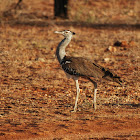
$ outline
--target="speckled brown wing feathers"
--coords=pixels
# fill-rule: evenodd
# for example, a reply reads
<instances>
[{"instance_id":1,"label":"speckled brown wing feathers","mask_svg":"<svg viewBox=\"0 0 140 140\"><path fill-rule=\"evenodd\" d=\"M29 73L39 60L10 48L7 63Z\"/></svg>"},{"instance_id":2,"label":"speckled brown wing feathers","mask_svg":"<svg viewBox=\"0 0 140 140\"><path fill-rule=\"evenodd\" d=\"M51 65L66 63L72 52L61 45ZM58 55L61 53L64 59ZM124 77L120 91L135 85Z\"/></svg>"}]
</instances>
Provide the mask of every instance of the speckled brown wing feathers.
<instances>
[{"instance_id":1,"label":"speckled brown wing feathers","mask_svg":"<svg viewBox=\"0 0 140 140\"><path fill-rule=\"evenodd\" d=\"M65 56L61 63L62 67L64 70L66 72L72 75L85 76L89 77L93 77L97 78L98 77L100 78L104 76L104 72L102 72L101 67L97 67L99 66L93 64L90 60L84 58L78 57L71 57Z\"/></svg>"},{"instance_id":2,"label":"speckled brown wing feathers","mask_svg":"<svg viewBox=\"0 0 140 140\"><path fill-rule=\"evenodd\" d=\"M62 61L61 64L61 65L65 72L71 75L83 76L87 77L102 78L103 78L110 81L114 81L120 84L121 84L121 82L120 77L119 77L115 74L110 71L111 70L106 69L101 66L91 62L90 60L80 57L73 57L65 56Z\"/></svg>"}]
</instances>

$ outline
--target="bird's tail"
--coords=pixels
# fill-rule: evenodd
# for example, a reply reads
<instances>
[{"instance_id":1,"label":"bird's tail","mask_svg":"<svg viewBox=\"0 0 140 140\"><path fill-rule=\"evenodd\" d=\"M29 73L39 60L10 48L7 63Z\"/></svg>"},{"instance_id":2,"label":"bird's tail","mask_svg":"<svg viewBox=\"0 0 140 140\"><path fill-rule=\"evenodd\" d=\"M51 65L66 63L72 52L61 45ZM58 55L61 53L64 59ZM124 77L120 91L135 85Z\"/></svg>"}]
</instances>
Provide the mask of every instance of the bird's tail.
<instances>
[{"instance_id":1,"label":"bird's tail","mask_svg":"<svg viewBox=\"0 0 140 140\"><path fill-rule=\"evenodd\" d=\"M108 69L106 70L107 69L102 69L103 72L104 70L104 75L105 76L101 77L107 80L115 82L121 85L122 86L124 85L122 84L123 82L120 77L109 70Z\"/></svg>"},{"instance_id":2,"label":"bird's tail","mask_svg":"<svg viewBox=\"0 0 140 140\"><path fill-rule=\"evenodd\" d=\"M116 76L113 77L113 81L116 82L122 86L123 86L123 82L120 77L116 75Z\"/></svg>"},{"instance_id":3,"label":"bird's tail","mask_svg":"<svg viewBox=\"0 0 140 140\"><path fill-rule=\"evenodd\" d=\"M110 70L103 67L94 63L93 64L93 65L99 68L101 73L103 73L100 75L104 75L101 77L106 80L115 82L121 85L122 86L124 85L122 84L123 82L119 76L110 71Z\"/></svg>"}]
</instances>

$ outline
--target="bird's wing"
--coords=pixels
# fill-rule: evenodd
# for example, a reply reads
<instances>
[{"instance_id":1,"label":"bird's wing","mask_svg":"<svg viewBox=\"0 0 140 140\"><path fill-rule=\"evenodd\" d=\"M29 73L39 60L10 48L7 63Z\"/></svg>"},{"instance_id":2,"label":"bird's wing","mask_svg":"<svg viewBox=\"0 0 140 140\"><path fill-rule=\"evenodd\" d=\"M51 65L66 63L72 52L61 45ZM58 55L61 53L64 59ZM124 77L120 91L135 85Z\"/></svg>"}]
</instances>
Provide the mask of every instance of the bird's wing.
<instances>
[{"instance_id":1,"label":"bird's wing","mask_svg":"<svg viewBox=\"0 0 140 140\"><path fill-rule=\"evenodd\" d=\"M121 84L121 82L120 77L115 74L108 69L105 68L90 61L90 60L80 57L75 57L65 56L62 61L61 64L61 65L65 72L71 75L80 76L92 77L97 78L104 78L105 80L114 81L120 84Z\"/></svg>"},{"instance_id":2,"label":"bird's wing","mask_svg":"<svg viewBox=\"0 0 140 140\"><path fill-rule=\"evenodd\" d=\"M71 75L84 76L91 77L95 77L95 78L99 77L99 78L104 76L104 72L103 72L101 67L96 65L96 64L93 63L89 60L84 58L78 57L73 57L65 56L61 63L61 65L65 72L69 73Z\"/></svg>"}]
</instances>

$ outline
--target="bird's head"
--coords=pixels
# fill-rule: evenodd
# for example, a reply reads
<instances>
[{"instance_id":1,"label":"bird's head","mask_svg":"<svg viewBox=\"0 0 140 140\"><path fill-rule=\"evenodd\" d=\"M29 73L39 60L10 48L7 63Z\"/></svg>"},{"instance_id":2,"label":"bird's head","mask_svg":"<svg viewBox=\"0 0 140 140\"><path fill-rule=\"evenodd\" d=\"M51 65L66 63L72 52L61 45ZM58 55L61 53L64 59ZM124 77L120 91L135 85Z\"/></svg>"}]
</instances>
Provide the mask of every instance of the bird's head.
<instances>
[{"instance_id":1,"label":"bird's head","mask_svg":"<svg viewBox=\"0 0 140 140\"><path fill-rule=\"evenodd\" d=\"M71 31L67 30L63 30L65 31L56 31L53 33L62 34L65 38L69 37L73 37L71 36L75 35L75 33Z\"/></svg>"}]
</instances>

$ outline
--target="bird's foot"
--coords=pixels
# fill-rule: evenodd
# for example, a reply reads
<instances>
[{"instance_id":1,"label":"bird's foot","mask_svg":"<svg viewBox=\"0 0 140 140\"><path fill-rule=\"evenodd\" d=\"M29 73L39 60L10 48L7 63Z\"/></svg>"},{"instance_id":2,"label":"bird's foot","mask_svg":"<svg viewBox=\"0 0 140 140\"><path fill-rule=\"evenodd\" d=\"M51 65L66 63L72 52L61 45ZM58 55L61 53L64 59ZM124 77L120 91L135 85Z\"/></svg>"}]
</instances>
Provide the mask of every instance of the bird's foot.
<instances>
[{"instance_id":1,"label":"bird's foot","mask_svg":"<svg viewBox=\"0 0 140 140\"><path fill-rule=\"evenodd\" d=\"M70 111L73 113L77 111L77 109L75 107L74 110Z\"/></svg>"},{"instance_id":2,"label":"bird's foot","mask_svg":"<svg viewBox=\"0 0 140 140\"><path fill-rule=\"evenodd\" d=\"M94 112L95 110L96 112L97 107L95 103L93 103Z\"/></svg>"},{"instance_id":3,"label":"bird's foot","mask_svg":"<svg viewBox=\"0 0 140 140\"><path fill-rule=\"evenodd\" d=\"M72 110L71 113L75 113L76 111L77 110Z\"/></svg>"}]
</instances>

